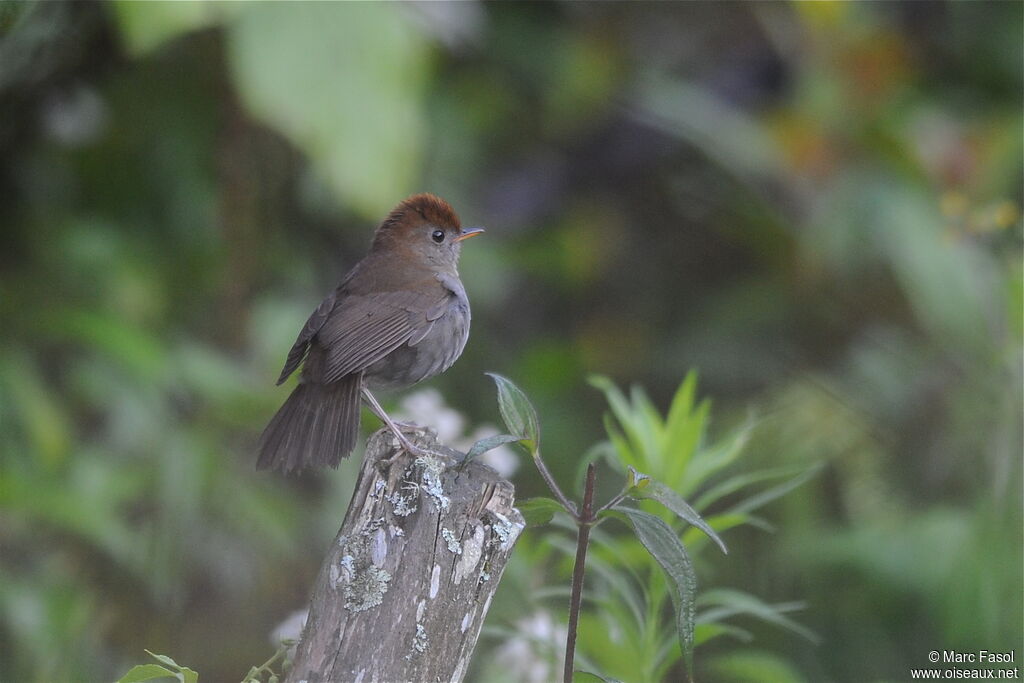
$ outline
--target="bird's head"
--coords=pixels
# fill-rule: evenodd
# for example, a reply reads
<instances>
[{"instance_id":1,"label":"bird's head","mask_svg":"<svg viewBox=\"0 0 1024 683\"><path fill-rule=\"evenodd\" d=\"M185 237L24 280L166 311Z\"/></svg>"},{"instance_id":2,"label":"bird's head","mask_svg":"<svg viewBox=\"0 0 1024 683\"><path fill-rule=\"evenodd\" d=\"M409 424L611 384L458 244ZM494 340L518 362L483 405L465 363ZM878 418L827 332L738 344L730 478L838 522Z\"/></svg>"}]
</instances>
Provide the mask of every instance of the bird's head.
<instances>
[{"instance_id":1,"label":"bird's head","mask_svg":"<svg viewBox=\"0 0 1024 683\"><path fill-rule=\"evenodd\" d=\"M457 264L462 242L466 239L483 233L484 229L479 227L463 228L457 215L448 203L435 195L424 193L412 196L399 203L389 214L377 229L372 247L374 251L392 252L411 257L424 264L435 268L454 271Z\"/></svg>"}]
</instances>

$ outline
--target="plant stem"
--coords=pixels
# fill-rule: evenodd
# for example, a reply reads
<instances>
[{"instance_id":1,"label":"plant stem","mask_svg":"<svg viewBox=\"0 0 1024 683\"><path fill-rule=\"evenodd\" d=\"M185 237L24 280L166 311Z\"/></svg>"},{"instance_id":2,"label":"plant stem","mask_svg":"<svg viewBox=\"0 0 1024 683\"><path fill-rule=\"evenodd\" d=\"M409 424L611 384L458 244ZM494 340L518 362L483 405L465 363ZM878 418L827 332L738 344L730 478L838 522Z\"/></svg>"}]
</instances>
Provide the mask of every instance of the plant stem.
<instances>
[{"instance_id":1,"label":"plant stem","mask_svg":"<svg viewBox=\"0 0 1024 683\"><path fill-rule=\"evenodd\" d=\"M273 673L271 667L281 658L285 656L288 651L296 642L290 639L282 641L276 653L268 660L258 667L252 667L249 673L241 683L248 683L251 681L259 681L263 673Z\"/></svg>"},{"instance_id":2,"label":"plant stem","mask_svg":"<svg viewBox=\"0 0 1024 683\"><path fill-rule=\"evenodd\" d=\"M533 452L533 458L536 466L542 477L549 488L563 507L575 518L579 521L575 504L569 500L561 490L551 474L542 460L540 456L539 450Z\"/></svg>"},{"instance_id":3,"label":"plant stem","mask_svg":"<svg viewBox=\"0 0 1024 683\"><path fill-rule=\"evenodd\" d=\"M610 509L622 501L626 497L627 493L627 488L622 491L613 498L599 508L596 514L599 514L604 511Z\"/></svg>"},{"instance_id":4,"label":"plant stem","mask_svg":"<svg viewBox=\"0 0 1024 683\"><path fill-rule=\"evenodd\" d=\"M593 511L593 501L596 473L596 466L592 463L588 465L581 513L578 518L578 529L577 550L573 573L564 669L563 674L563 683L572 683L574 664L574 657L585 570L585 564L591 527L595 518Z\"/></svg>"}]
</instances>

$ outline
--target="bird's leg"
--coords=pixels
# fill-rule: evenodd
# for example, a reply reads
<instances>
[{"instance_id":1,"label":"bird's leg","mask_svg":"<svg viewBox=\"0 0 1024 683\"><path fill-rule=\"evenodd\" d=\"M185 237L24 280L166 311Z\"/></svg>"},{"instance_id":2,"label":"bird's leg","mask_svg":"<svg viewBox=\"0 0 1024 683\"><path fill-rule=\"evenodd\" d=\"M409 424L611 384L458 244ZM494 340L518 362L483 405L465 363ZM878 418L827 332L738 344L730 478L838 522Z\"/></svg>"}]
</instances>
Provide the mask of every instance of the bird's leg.
<instances>
[{"instance_id":1,"label":"bird's leg","mask_svg":"<svg viewBox=\"0 0 1024 683\"><path fill-rule=\"evenodd\" d=\"M424 450L412 444L395 423L387 414L370 391L365 386L361 388L364 400L368 403L371 410L378 418L382 420L396 438L402 450L407 452L416 457L423 457L426 453ZM378 464L388 468L397 455L381 459Z\"/></svg>"}]
</instances>

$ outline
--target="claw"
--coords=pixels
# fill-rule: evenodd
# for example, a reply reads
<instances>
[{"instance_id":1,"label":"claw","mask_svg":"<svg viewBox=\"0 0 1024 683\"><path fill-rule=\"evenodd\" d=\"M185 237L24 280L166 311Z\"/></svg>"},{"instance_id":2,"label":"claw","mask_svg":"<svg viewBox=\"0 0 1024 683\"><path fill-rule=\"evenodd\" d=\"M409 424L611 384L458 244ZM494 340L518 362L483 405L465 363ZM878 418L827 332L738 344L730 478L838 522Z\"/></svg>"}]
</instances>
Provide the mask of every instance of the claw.
<instances>
[{"instance_id":1,"label":"claw","mask_svg":"<svg viewBox=\"0 0 1024 683\"><path fill-rule=\"evenodd\" d=\"M414 457L422 457L426 455L427 451L411 443L400 430L392 432L397 440L399 448L391 455L385 458L379 459L376 464L379 471L386 474L394 462L403 452L408 453Z\"/></svg>"}]
</instances>

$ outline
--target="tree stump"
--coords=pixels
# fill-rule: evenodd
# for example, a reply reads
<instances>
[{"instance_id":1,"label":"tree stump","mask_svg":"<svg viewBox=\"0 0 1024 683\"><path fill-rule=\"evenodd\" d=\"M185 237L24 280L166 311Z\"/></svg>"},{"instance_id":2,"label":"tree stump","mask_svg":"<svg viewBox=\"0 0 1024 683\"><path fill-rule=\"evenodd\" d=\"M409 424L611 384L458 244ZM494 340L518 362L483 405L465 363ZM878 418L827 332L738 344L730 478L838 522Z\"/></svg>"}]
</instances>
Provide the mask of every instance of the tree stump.
<instances>
[{"instance_id":1,"label":"tree stump","mask_svg":"<svg viewBox=\"0 0 1024 683\"><path fill-rule=\"evenodd\" d=\"M418 459L398 450L395 437L383 429L370 437L355 492L340 530L325 559L314 588L307 622L286 683L374 683L462 681L488 608L514 544L525 523L514 506L514 487L490 468L473 460L460 472L461 454L441 446L432 434L422 430L408 436L413 443L432 454ZM378 467L379 460L395 455L391 467Z\"/></svg>"}]
</instances>

